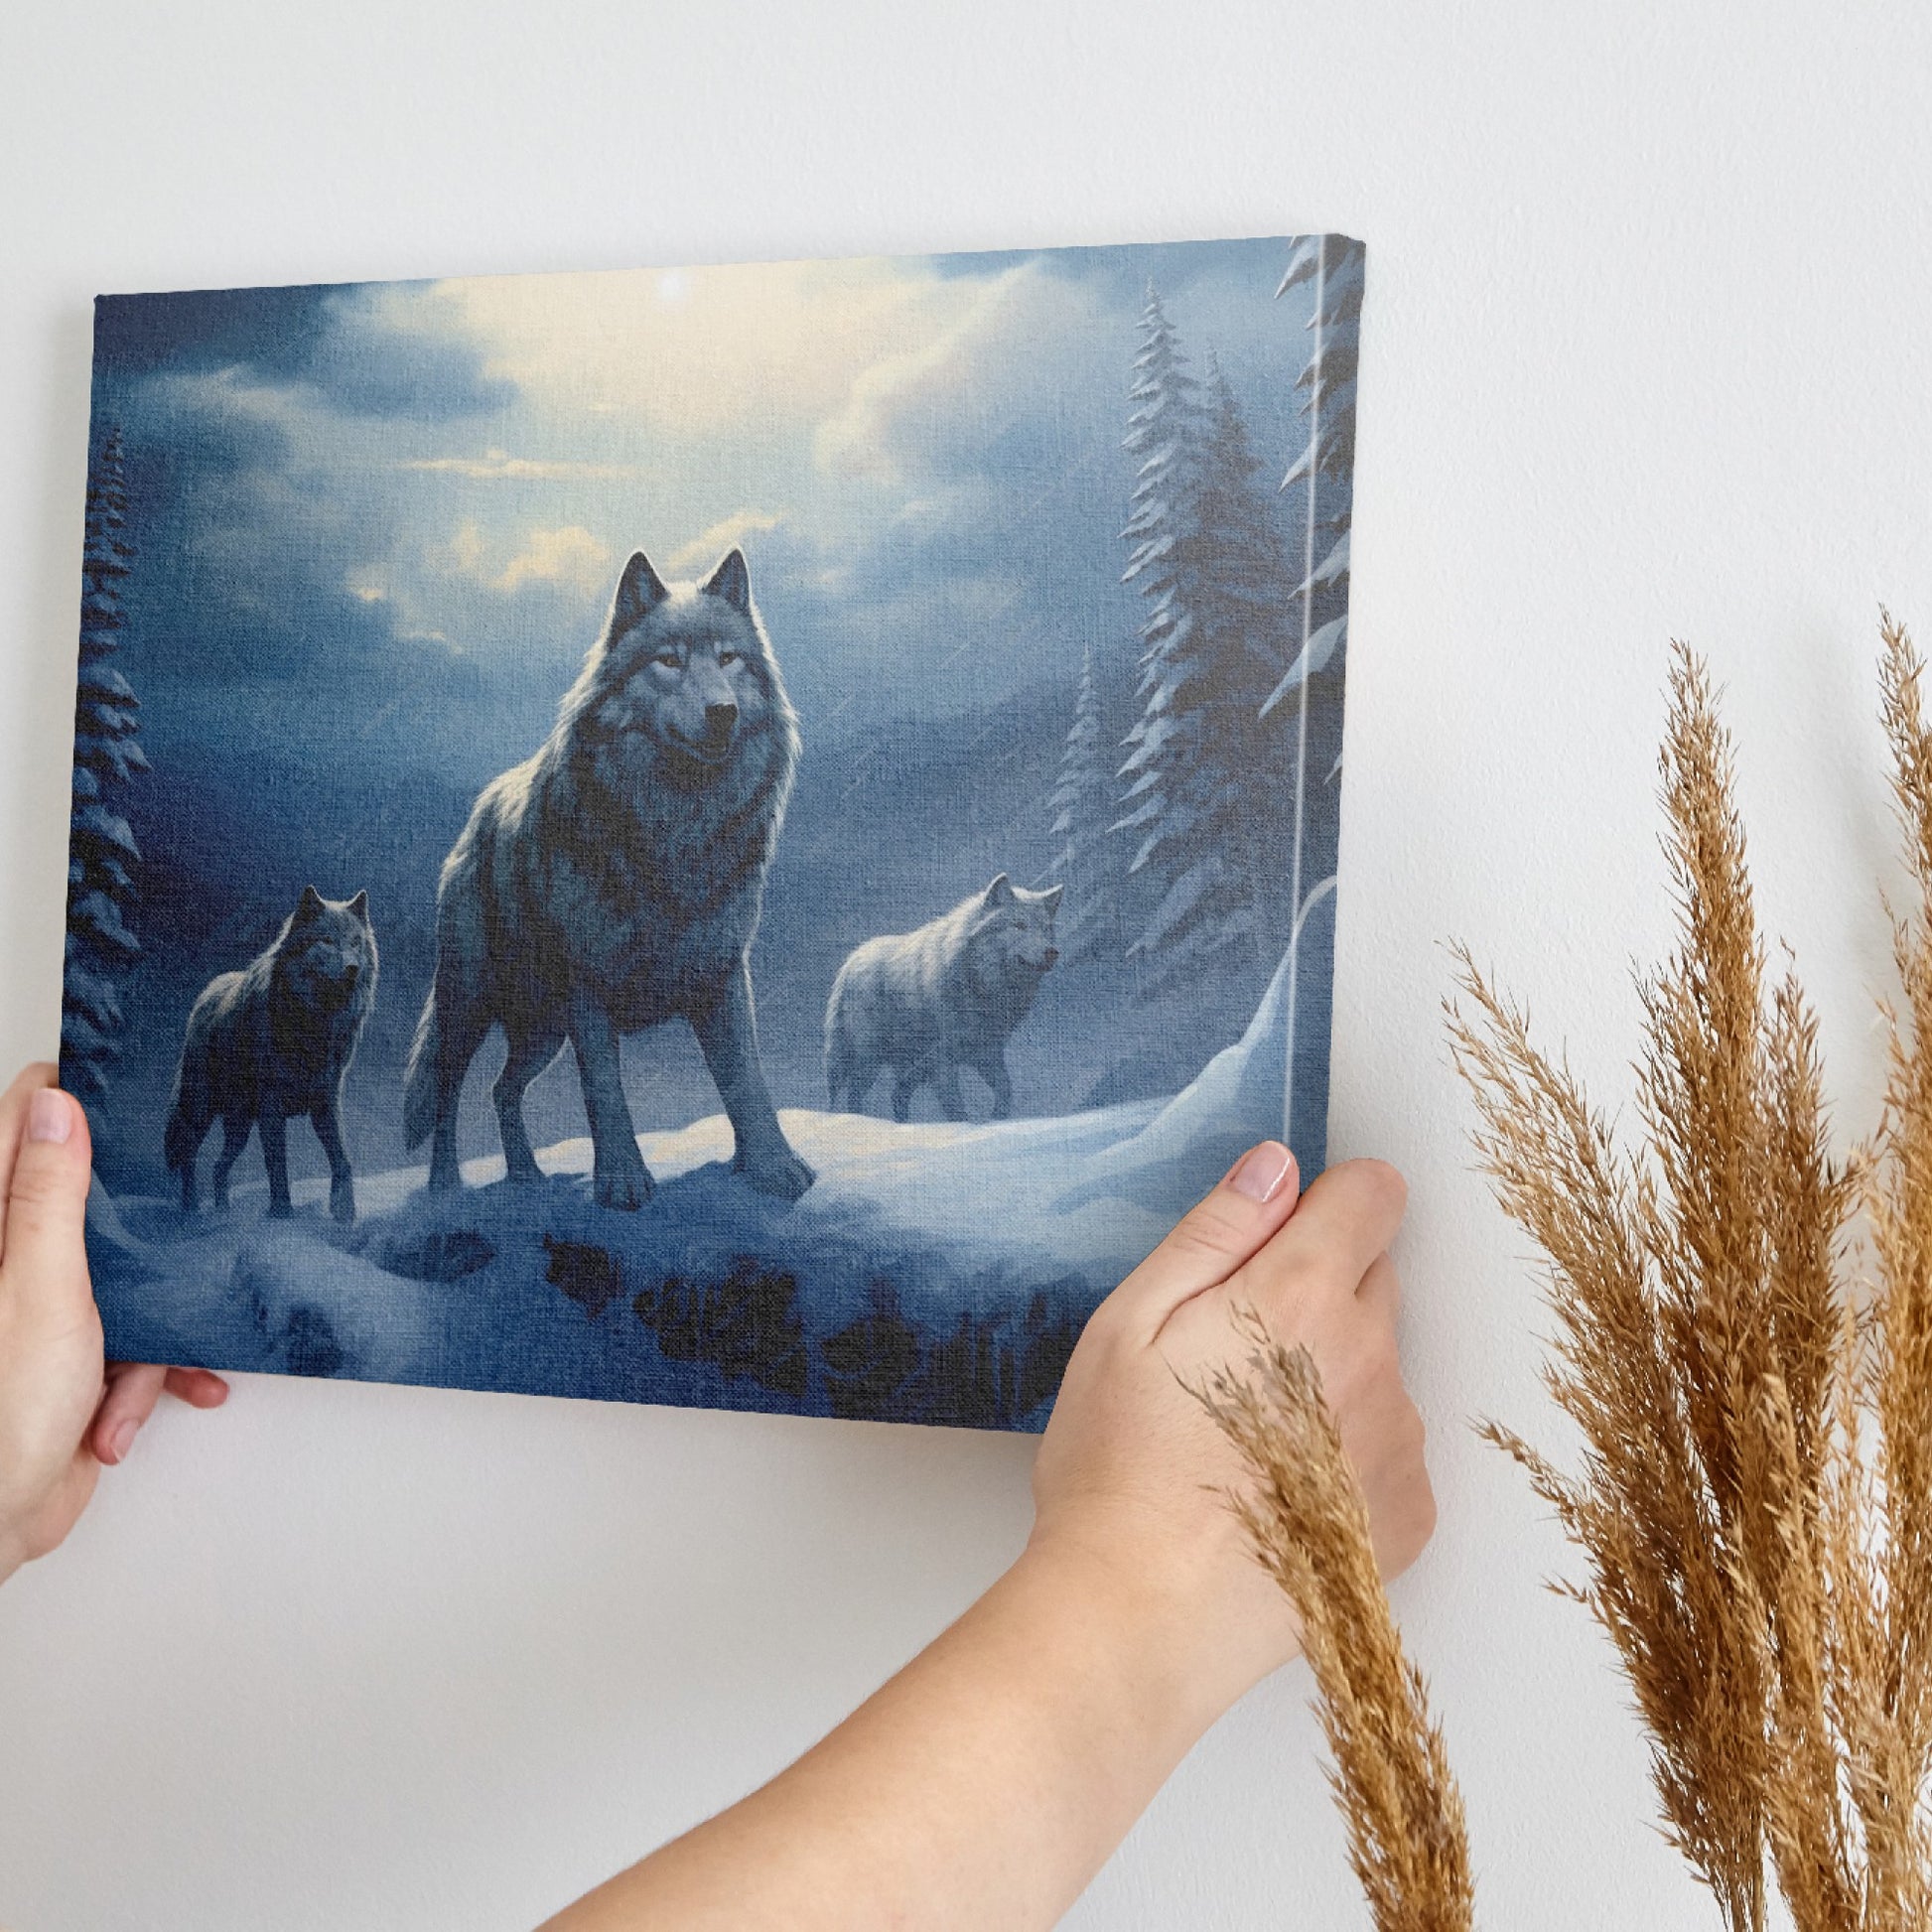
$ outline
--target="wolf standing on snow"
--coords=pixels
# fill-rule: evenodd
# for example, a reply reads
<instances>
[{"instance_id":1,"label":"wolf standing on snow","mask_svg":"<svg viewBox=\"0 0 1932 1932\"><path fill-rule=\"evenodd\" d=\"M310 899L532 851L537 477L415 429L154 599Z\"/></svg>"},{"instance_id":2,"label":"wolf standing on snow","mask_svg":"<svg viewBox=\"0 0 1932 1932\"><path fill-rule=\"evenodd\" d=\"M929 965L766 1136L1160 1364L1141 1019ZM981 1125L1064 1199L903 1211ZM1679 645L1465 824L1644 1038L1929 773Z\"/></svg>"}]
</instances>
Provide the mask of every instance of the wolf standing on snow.
<instances>
[{"instance_id":1,"label":"wolf standing on snow","mask_svg":"<svg viewBox=\"0 0 1932 1932\"><path fill-rule=\"evenodd\" d=\"M1032 1008L1042 979L1058 958L1052 931L1062 887L1037 892L1014 888L1003 872L987 888L911 933L877 936L854 949L841 968L830 995L825 1024L827 1081L833 1107L858 1111L883 1067L893 1068L893 1116L905 1122L917 1087L932 1084L946 1119L965 1119L958 1069L972 1068L992 1087L994 1119L1012 1114L1012 1081L1005 1057L1005 1044Z\"/></svg>"},{"instance_id":2,"label":"wolf standing on snow","mask_svg":"<svg viewBox=\"0 0 1932 1932\"><path fill-rule=\"evenodd\" d=\"M309 1116L331 1167L331 1212L339 1222L355 1219L353 1180L340 1126L340 1090L376 992L377 952L364 892L344 902L328 901L309 885L273 943L245 968L218 976L200 994L189 1017L165 1134L165 1164L180 1176L184 1209L198 1207L197 1162L200 1148L217 1118L225 1134L211 1176L215 1204L226 1207L230 1172L257 1126L269 1178L271 1216L291 1214L285 1123L300 1114Z\"/></svg>"},{"instance_id":3,"label":"wolf standing on snow","mask_svg":"<svg viewBox=\"0 0 1932 1932\"><path fill-rule=\"evenodd\" d=\"M609 619L540 751L484 788L440 875L437 969L406 1068L405 1135L410 1147L434 1133L430 1187L458 1187L457 1107L466 1070L493 1022L503 1025L509 1056L492 1089L509 1181L540 1178L522 1116L523 1092L569 1039L575 1049L594 1146L594 1193L602 1205L634 1210L653 1190L621 1080L620 1037L683 1016L693 1029L735 1130L735 1168L761 1191L795 1200L815 1176L784 1139L760 1065L748 957L798 753L797 724L752 599L745 557L733 548L705 583L665 586L640 551L624 566Z\"/></svg>"}]
</instances>

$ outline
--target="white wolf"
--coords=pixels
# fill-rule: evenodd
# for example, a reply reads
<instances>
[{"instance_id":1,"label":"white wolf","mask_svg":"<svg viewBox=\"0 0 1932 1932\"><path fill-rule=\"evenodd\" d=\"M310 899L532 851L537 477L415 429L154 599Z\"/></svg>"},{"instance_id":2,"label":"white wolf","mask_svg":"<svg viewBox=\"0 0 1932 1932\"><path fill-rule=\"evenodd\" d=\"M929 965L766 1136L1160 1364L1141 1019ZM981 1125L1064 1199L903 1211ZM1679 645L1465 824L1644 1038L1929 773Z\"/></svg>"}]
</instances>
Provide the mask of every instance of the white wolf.
<instances>
[{"instance_id":1,"label":"white wolf","mask_svg":"<svg viewBox=\"0 0 1932 1932\"><path fill-rule=\"evenodd\" d=\"M1059 957L1052 928L1063 889L1016 890L1004 872L949 911L909 933L876 936L857 947L843 963L830 995L825 1022L825 1063L832 1106L858 1111L882 1069L892 1068L894 1118L907 1120L913 1093L922 1085L932 1085L946 1119L965 1118L958 1069L971 1067L993 1089L993 1118L1006 1119L1012 1112L1012 1081L1005 1057L1005 1044L1032 1008L1042 979Z\"/></svg>"},{"instance_id":2,"label":"white wolf","mask_svg":"<svg viewBox=\"0 0 1932 1932\"><path fill-rule=\"evenodd\" d=\"M379 960L364 892L343 902L326 900L309 885L273 942L245 968L219 975L197 997L187 1023L165 1133L166 1166L179 1176L184 1209L198 1207L197 1159L214 1120L223 1122L223 1144L210 1176L216 1206L227 1206L230 1172L256 1127L259 1132L270 1187L270 1214L279 1217L291 1214L285 1129L288 1119L308 1114L331 1167L331 1212L339 1221L354 1220L354 1180L340 1129L341 1088L375 996Z\"/></svg>"},{"instance_id":3,"label":"white wolf","mask_svg":"<svg viewBox=\"0 0 1932 1932\"><path fill-rule=\"evenodd\" d=\"M652 1190L621 1079L620 1036L681 1017L693 1028L736 1133L735 1167L759 1190L795 1200L815 1176L784 1139L762 1073L747 958L798 753L797 725L751 595L746 559L734 548L705 583L665 586L640 551L623 568L607 624L536 756L486 786L444 866L438 891L438 964L405 1072L405 1138L411 1147L434 1132L430 1187L459 1185L455 1120L465 1072L493 1022L504 1027L509 1056L492 1089L510 1181L540 1177L521 1114L524 1090L569 1039L575 1049L594 1146L594 1195L605 1206L636 1209Z\"/></svg>"}]
</instances>

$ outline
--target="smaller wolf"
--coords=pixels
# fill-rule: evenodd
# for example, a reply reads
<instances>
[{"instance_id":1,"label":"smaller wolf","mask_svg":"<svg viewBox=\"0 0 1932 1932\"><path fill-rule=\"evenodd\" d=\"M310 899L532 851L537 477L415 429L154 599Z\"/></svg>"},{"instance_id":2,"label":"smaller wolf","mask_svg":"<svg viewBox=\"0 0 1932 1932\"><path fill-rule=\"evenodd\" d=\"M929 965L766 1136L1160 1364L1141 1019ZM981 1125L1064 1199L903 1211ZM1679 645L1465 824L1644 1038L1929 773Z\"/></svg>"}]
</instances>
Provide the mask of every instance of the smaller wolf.
<instances>
[{"instance_id":1,"label":"smaller wolf","mask_svg":"<svg viewBox=\"0 0 1932 1932\"><path fill-rule=\"evenodd\" d=\"M1043 977L1059 957L1052 928L1063 889L1017 890L1003 872L983 890L911 933L876 936L853 950L840 969L827 1006L824 1059L832 1106L858 1112L883 1067L894 1070L893 1113L905 1122L915 1090L931 1084L947 1120L965 1119L958 1069L972 1068L992 1089L995 1120L1012 1113L1012 1081L1005 1057L1005 1044L1031 1010Z\"/></svg>"},{"instance_id":2,"label":"smaller wolf","mask_svg":"<svg viewBox=\"0 0 1932 1932\"><path fill-rule=\"evenodd\" d=\"M180 1176L184 1209L198 1207L197 1160L202 1143L218 1117L225 1136L211 1175L215 1204L226 1207L230 1171L258 1125L269 1181L271 1216L291 1214L285 1124L293 1116L308 1114L330 1164L332 1215L349 1223L355 1216L353 1178L339 1125L341 1087L376 993L377 949L364 892L343 902L326 900L310 885L273 943L245 968L215 977L198 998L189 1016L165 1136L166 1166Z\"/></svg>"}]
</instances>

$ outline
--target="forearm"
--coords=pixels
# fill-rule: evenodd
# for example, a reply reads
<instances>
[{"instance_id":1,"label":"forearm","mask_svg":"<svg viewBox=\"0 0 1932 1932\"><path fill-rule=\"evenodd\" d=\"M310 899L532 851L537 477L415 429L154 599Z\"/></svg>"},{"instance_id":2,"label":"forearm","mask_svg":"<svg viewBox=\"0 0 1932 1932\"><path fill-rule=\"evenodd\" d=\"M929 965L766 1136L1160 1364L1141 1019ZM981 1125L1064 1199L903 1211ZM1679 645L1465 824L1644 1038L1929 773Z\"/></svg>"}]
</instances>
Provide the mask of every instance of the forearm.
<instances>
[{"instance_id":1,"label":"forearm","mask_svg":"<svg viewBox=\"0 0 1932 1932\"><path fill-rule=\"evenodd\" d=\"M1220 1701L1198 1682L1197 1635L1175 1626L1179 1607L1068 1552L1034 1549L950 1628L812 1751L753 1796L663 1849L552 1921L551 1932L617 1932L618 1927L913 1929L1051 1926L1065 1910L1218 1711Z\"/></svg>"}]
</instances>

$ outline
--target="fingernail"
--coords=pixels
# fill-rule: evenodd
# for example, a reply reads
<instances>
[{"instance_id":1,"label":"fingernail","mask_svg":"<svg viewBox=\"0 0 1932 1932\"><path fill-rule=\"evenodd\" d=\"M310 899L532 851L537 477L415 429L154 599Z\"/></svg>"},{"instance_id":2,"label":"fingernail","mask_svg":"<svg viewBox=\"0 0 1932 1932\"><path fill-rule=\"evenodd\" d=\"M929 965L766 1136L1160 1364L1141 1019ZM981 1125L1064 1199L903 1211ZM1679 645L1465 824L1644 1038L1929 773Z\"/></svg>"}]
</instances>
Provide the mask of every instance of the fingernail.
<instances>
[{"instance_id":1,"label":"fingernail","mask_svg":"<svg viewBox=\"0 0 1932 1932\"><path fill-rule=\"evenodd\" d=\"M1266 1143L1251 1150L1236 1168L1229 1182L1233 1189L1260 1202L1267 1202L1273 1198L1294 1167L1293 1155L1278 1143Z\"/></svg>"},{"instance_id":2,"label":"fingernail","mask_svg":"<svg viewBox=\"0 0 1932 1932\"><path fill-rule=\"evenodd\" d=\"M117 1463L125 1458L136 1437L140 1425L132 1418L124 1418L111 1432L108 1445L112 1461Z\"/></svg>"},{"instance_id":3,"label":"fingernail","mask_svg":"<svg viewBox=\"0 0 1932 1932\"><path fill-rule=\"evenodd\" d=\"M31 1098L28 1123L28 1139L35 1142L64 1143L69 1139L72 1126L72 1103L62 1091L52 1088L41 1088Z\"/></svg>"}]
</instances>

